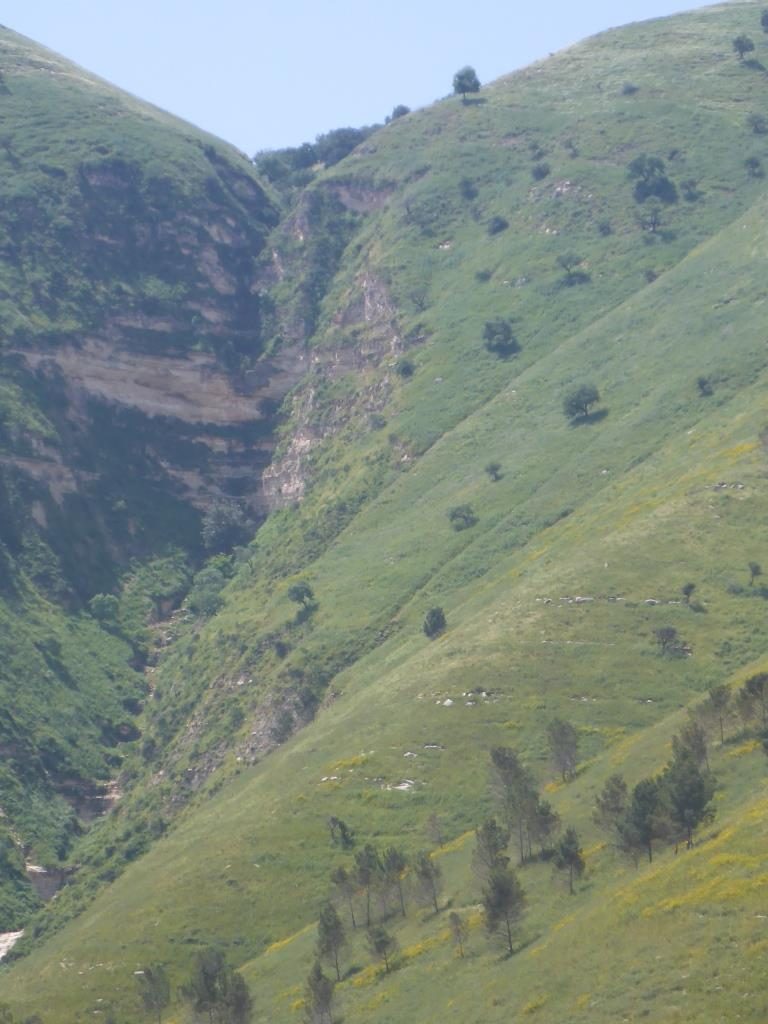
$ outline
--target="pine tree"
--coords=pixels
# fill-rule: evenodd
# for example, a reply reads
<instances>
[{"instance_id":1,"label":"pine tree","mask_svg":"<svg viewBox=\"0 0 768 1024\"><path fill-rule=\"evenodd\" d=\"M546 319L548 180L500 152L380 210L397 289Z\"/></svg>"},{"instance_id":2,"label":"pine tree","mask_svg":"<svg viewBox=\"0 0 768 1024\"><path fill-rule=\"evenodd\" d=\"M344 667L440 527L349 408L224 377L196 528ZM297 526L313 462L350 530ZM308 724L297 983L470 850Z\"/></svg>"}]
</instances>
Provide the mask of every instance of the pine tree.
<instances>
[{"instance_id":1,"label":"pine tree","mask_svg":"<svg viewBox=\"0 0 768 1024\"><path fill-rule=\"evenodd\" d=\"M383 926L378 925L368 929L368 944L372 955L384 963L386 974L390 971L393 958L397 951L398 945L396 938L386 931Z\"/></svg>"},{"instance_id":2,"label":"pine tree","mask_svg":"<svg viewBox=\"0 0 768 1024\"><path fill-rule=\"evenodd\" d=\"M357 925L354 910L354 899L356 888L356 882L342 865L332 872L331 877L331 881L333 888L333 894L338 901L345 903L349 911L353 929L356 929Z\"/></svg>"},{"instance_id":3,"label":"pine tree","mask_svg":"<svg viewBox=\"0 0 768 1024\"><path fill-rule=\"evenodd\" d=\"M577 832L573 827L568 827L556 850L555 864L561 870L568 871L569 889L570 894L574 895L574 877L581 877L586 867Z\"/></svg>"},{"instance_id":4,"label":"pine tree","mask_svg":"<svg viewBox=\"0 0 768 1024\"><path fill-rule=\"evenodd\" d=\"M487 930L492 934L502 930L510 955L514 953L513 942L514 930L524 911L526 902L525 894L513 869L509 867L497 867L491 872L482 897Z\"/></svg>"},{"instance_id":5,"label":"pine tree","mask_svg":"<svg viewBox=\"0 0 768 1024\"><path fill-rule=\"evenodd\" d=\"M609 777L597 798L593 819L598 828L610 837L611 841L619 848L623 845L623 828L628 806L629 798L627 785L622 776L617 774Z\"/></svg>"},{"instance_id":6,"label":"pine tree","mask_svg":"<svg viewBox=\"0 0 768 1024\"><path fill-rule=\"evenodd\" d=\"M510 858L505 854L510 840L510 831L499 825L494 817L485 822L475 830L476 842L472 858L472 866L476 875L481 881L485 882L493 870L498 867L507 867Z\"/></svg>"},{"instance_id":7,"label":"pine tree","mask_svg":"<svg viewBox=\"0 0 768 1024\"><path fill-rule=\"evenodd\" d=\"M679 748L672 761L663 773L659 784L665 796L673 838L677 842L683 838L689 850L693 845L693 836L696 828L713 817L712 801L715 789L714 778L707 770L703 771L694 754L688 748Z\"/></svg>"},{"instance_id":8,"label":"pine tree","mask_svg":"<svg viewBox=\"0 0 768 1024\"><path fill-rule=\"evenodd\" d=\"M373 890L382 873L382 867L379 855L375 848L369 843L364 848L355 853L355 878L365 897L366 915L366 928L371 926L371 899Z\"/></svg>"},{"instance_id":9,"label":"pine tree","mask_svg":"<svg viewBox=\"0 0 768 1024\"><path fill-rule=\"evenodd\" d=\"M457 912L453 911L449 915L449 923L452 939L459 952L459 957L464 958L464 946L468 933L468 926L462 917Z\"/></svg>"},{"instance_id":10,"label":"pine tree","mask_svg":"<svg viewBox=\"0 0 768 1024\"><path fill-rule=\"evenodd\" d=\"M417 897L420 903L434 906L435 913L439 913L439 905L438 901L442 886L442 872L438 863L427 852L423 851L416 856L413 868L417 891Z\"/></svg>"},{"instance_id":11,"label":"pine tree","mask_svg":"<svg viewBox=\"0 0 768 1024\"><path fill-rule=\"evenodd\" d=\"M538 797L532 775L522 763L514 751L506 747L497 747L491 749L491 787L502 817L505 824L516 837L520 863L524 864L531 855L531 824L536 812Z\"/></svg>"},{"instance_id":12,"label":"pine tree","mask_svg":"<svg viewBox=\"0 0 768 1024\"><path fill-rule=\"evenodd\" d=\"M625 818L621 830L623 848L634 855L640 850L645 850L650 863L653 858L653 842L663 834L663 802L658 781L654 779L643 779L634 787Z\"/></svg>"},{"instance_id":13,"label":"pine tree","mask_svg":"<svg viewBox=\"0 0 768 1024\"><path fill-rule=\"evenodd\" d=\"M407 859L401 850L393 846L385 851L382 861L382 866L384 881L387 891L387 895L394 890L398 896L399 905L402 916L406 917L406 911L403 886L403 874L407 866Z\"/></svg>"},{"instance_id":14,"label":"pine tree","mask_svg":"<svg viewBox=\"0 0 768 1024\"><path fill-rule=\"evenodd\" d=\"M332 903L327 903L322 908L318 922L317 956L319 960L327 960L333 965L337 981L341 980L339 960L340 953L347 941L343 924L335 908Z\"/></svg>"},{"instance_id":15,"label":"pine tree","mask_svg":"<svg viewBox=\"0 0 768 1024\"><path fill-rule=\"evenodd\" d=\"M320 962L315 961L306 982L305 991L306 1019L308 1024L333 1024L332 1010L335 984L333 980L324 975Z\"/></svg>"},{"instance_id":16,"label":"pine tree","mask_svg":"<svg viewBox=\"0 0 768 1024\"><path fill-rule=\"evenodd\" d=\"M181 988L182 996L189 1002L194 1013L200 1016L206 1016L211 1024L248 1024L252 1015L252 1002L245 980L233 969L228 967L220 951L210 948L198 953L194 961L189 982Z\"/></svg>"},{"instance_id":17,"label":"pine tree","mask_svg":"<svg viewBox=\"0 0 768 1024\"><path fill-rule=\"evenodd\" d=\"M157 1020L157 1024L161 1024L163 1010L167 1007L170 1001L170 983L162 964L152 964L134 973L142 1004L147 1013Z\"/></svg>"},{"instance_id":18,"label":"pine tree","mask_svg":"<svg viewBox=\"0 0 768 1024\"><path fill-rule=\"evenodd\" d=\"M576 769L578 748L578 736L572 724L561 719L553 719L547 727L547 734L553 761L563 780L567 781L573 777Z\"/></svg>"}]
</instances>

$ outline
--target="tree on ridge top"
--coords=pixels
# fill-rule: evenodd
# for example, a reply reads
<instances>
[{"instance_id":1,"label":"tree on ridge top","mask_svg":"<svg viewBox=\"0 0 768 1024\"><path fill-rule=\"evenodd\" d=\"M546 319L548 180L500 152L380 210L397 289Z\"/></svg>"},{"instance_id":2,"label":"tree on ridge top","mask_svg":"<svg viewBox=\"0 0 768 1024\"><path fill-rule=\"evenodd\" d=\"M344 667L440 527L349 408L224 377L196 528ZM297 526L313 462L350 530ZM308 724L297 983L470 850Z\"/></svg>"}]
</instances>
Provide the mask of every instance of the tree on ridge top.
<instances>
[{"instance_id":1,"label":"tree on ridge top","mask_svg":"<svg viewBox=\"0 0 768 1024\"><path fill-rule=\"evenodd\" d=\"M467 93L475 93L480 91L480 82L474 69L470 66L465 66L454 74L453 83L453 90L455 95L461 95L465 103Z\"/></svg>"}]
</instances>

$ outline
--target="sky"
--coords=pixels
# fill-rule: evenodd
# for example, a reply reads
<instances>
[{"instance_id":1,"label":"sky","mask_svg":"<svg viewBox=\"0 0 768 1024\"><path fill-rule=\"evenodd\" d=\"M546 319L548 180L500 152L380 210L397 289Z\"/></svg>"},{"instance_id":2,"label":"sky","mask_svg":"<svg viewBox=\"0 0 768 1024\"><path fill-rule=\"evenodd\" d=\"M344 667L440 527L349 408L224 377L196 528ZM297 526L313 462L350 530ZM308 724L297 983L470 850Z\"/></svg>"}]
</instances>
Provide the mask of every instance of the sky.
<instances>
[{"instance_id":1,"label":"sky","mask_svg":"<svg viewBox=\"0 0 768 1024\"><path fill-rule=\"evenodd\" d=\"M698 5L667 0L526 0L310 0L23 0L3 0L2 23L60 53L111 82L227 140L251 156L257 151L301 144L330 129L381 122L397 103L417 109L451 92L453 73L467 64L474 67L482 83L490 81L603 29L685 10Z\"/></svg>"}]
</instances>

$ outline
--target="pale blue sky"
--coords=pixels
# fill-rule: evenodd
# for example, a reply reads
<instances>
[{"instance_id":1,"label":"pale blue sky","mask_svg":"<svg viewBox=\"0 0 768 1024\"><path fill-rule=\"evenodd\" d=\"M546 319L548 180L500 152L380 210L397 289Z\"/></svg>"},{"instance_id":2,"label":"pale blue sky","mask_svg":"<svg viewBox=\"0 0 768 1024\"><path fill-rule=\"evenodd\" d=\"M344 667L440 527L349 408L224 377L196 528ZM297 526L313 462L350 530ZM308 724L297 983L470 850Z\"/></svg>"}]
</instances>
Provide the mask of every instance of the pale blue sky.
<instances>
[{"instance_id":1,"label":"pale blue sky","mask_svg":"<svg viewBox=\"0 0 768 1024\"><path fill-rule=\"evenodd\" d=\"M44 44L116 84L228 140L247 152L298 144L332 128L382 121L396 103L419 108L450 92L453 72L468 63L485 83L593 33L615 25L678 12L698 5L670 0L575 0L378 0L47 0L5 0L0 10L5 25Z\"/></svg>"}]
</instances>

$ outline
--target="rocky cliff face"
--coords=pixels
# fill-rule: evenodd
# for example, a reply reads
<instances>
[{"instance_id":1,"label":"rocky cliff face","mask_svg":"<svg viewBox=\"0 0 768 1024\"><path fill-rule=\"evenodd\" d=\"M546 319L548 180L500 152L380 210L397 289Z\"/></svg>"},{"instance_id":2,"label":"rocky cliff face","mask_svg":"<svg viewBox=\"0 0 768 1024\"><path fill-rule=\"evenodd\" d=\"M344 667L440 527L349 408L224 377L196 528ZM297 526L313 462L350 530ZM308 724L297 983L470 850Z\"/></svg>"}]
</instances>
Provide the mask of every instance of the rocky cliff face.
<instances>
[{"instance_id":1,"label":"rocky cliff face","mask_svg":"<svg viewBox=\"0 0 768 1024\"><path fill-rule=\"evenodd\" d=\"M13 517L28 516L71 578L92 563L85 594L107 583L109 574L96 567L152 552L170 541L193 547L199 537L199 513L220 499L236 500L254 518L268 511L260 477L272 457L277 409L308 368L303 340L277 347L277 355L265 354L273 332L273 306L265 291L265 243L280 218L277 208L245 157L190 127L109 87L60 58L2 30L4 132L0 152L0 350L0 472Z\"/></svg>"}]
</instances>

